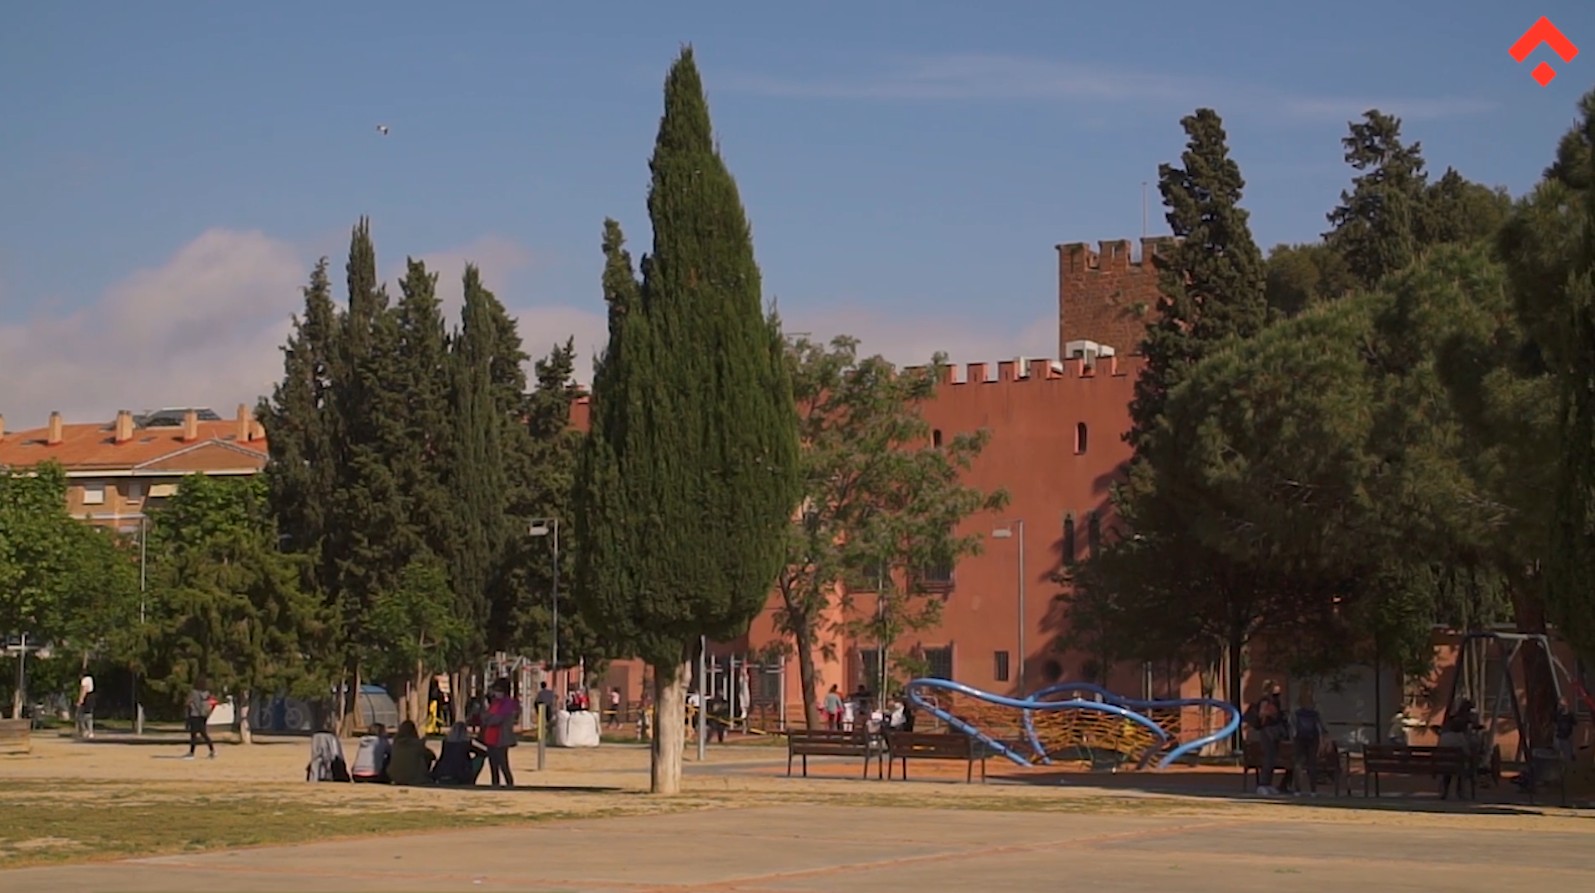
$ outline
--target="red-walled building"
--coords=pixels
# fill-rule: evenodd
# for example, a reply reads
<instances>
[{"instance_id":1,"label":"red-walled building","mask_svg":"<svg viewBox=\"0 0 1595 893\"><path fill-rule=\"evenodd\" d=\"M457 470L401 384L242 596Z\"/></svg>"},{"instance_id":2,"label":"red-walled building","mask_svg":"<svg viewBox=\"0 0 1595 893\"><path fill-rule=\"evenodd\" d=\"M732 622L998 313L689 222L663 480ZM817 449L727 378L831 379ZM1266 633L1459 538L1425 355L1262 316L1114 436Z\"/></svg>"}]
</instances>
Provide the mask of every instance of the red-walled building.
<instances>
[{"instance_id":1,"label":"red-walled building","mask_svg":"<svg viewBox=\"0 0 1595 893\"><path fill-rule=\"evenodd\" d=\"M1135 378L1144 364L1139 348L1147 314L1158 302L1157 273L1147 258L1168 245L1168 239L1144 239L1137 253L1128 241L1102 242L1096 250L1081 242L1058 246L1059 344L1057 358L1001 360L945 370L943 384L922 411L936 438L988 428L991 440L964 480L980 490L1007 489L1012 501L1000 514L971 517L960 532L984 535L983 552L960 561L944 584L941 624L892 643L891 654L912 653L928 665L931 674L1008 695L1059 681L1103 680L1113 691L1145 697L1201 697L1199 679L1175 668L1130 665L1096 668L1090 655L1060 647L1065 587L1053 581L1066 560L1086 558L1114 525L1109 488L1123 473L1132 452L1124 440ZM1329 685L1256 666L1242 679L1246 700L1257 698L1265 678L1283 683L1292 699L1300 683L1312 681L1330 732L1344 743L1381 739L1391 716L1406 706L1417 742L1427 741L1425 726L1438 721L1457 664L1456 635L1437 630L1435 671L1424 679L1405 679L1393 668L1349 667ZM772 615L779 597L772 594L771 606L754 620L747 635L733 642L711 643L711 685L721 691L727 677L746 668L753 728L778 729L783 720L801 722L802 693L795 659L776 655L785 641L776 633ZM835 660L816 652L820 694L833 684L847 692L862 684L874 692L880 688L879 643L836 635L827 645ZM619 685L632 702L643 696L643 670L634 660L613 665L605 685ZM1560 644L1557 654L1591 688L1595 682ZM1503 728L1497 741L1508 755L1516 748L1515 732ZM874 610L870 593L854 593L854 611ZM1186 714L1187 736L1207 721L1192 709ZM580 405L574 419L585 427L587 406ZM1219 697L1229 685L1217 679Z\"/></svg>"},{"instance_id":2,"label":"red-walled building","mask_svg":"<svg viewBox=\"0 0 1595 893\"><path fill-rule=\"evenodd\" d=\"M1157 275L1145 257L1167 241L1147 238L1137 259L1128 241L1104 242L1097 251L1079 243L1058 246L1059 348L1054 358L1019 358L947 368L936 396L922 411L936 439L987 428L990 443L967 474L966 484L984 490L1007 489L1011 503L1001 514L971 517L962 532L984 535L983 552L960 561L938 595L944 600L941 624L892 644L891 654L913 653L937 674L983 689L1006 692L1095 675L1087 656L1059 649L1061 587L1054 581L1065 561L1087 557L1112 524L1109 490L1132 454L1125 441L1134 381L1142 365L1138 348L1146 311L1157 301ZM782 638L774 631L774 600L741 640L711 645L715 675L751 663L750 687L757 714L796 716L802 700L795 659L770 656ZM878 643L839 637L827 644L838 659L816 657L822 687L879 689ZM639 698L642 668L628 662L613 667L608 682ZM1136 670L1130 678L1110 681L1139 692L1145 683ZM873 611L871 594L855 593L855 610ZM586 406L577 407L576 421L584 424Z\"/></svg>"}]
</instances>

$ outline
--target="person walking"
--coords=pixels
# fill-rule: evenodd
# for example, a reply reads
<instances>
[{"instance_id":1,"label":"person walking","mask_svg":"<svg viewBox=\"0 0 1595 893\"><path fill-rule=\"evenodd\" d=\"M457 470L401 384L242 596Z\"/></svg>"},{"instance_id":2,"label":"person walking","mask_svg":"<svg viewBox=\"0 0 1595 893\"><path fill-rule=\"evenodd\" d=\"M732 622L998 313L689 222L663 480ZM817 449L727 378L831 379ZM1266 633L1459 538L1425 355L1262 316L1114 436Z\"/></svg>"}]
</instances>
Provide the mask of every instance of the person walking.
<instances>
[{"instance_id":1,"label":"person walking","mask_svg":"<svg viewBox=\"0 0 1595 893\"><path fill-rule=\"evenodd\" d=\"M186 707L186 725L189 736L189 751L183 759L190 760L194 759L197 746L200 741L204 742L208 750L208 759L214 759L216 755L215 747L208 734L207 726L209 717L217 702L208 690L204 677L198 677L195 682L188 696Z\"/></svg>"},{"instance_id":2,"label":"person walking","mask_svg":"<svg viewBox=\"0 0 1595 893\"><path fill-rule=\"evenodd\" d=\"M838 685L833 684L825 696L822 709L827 728L831 730L838 730L842 729L843 704Z\"/></svg>"},{"instance_id":3,"label":"person walking","mask_svg":"<svg viewBox=\"0 0 1595 893\"><path fill-rule=\"evenodd\" d=\"M95 683L92 675L85 672L80 681L80 689L77 701L76 731L79 738L84 739L94 739L94 731Z\"/></svg>"},{"instance_id":4,"label":"person walking","mask_svg":"<svg viewBox=\"0 0 1595 893\"><path fill-rule=\"evenodd\" d=\"M502 777L503 786L513 788L515 783L509 763L508 750L516 745L514 726L520 714L520 703L511 695L509 679L501 678L494 683L492 700L481 719L481 731L483 744L488 748L487 758L492 787L499 787Z\"/></svg>"}]
</instances>

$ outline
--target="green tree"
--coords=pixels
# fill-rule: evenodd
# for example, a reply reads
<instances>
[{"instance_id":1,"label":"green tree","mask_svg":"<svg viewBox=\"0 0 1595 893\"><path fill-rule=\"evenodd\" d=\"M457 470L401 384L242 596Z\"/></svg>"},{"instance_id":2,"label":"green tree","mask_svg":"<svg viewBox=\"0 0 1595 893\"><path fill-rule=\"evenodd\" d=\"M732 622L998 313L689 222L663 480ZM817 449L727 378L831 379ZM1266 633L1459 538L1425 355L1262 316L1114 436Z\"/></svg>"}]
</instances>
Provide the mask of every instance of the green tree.
<instances>
[{"instance_id":1,"label":"green tree","mask_svg":"<svg viewBox=\"0 0 1595 893\"><path fill-rule=\"evenodd\" d=\"M534 364L534 385L523 401L512 433L510 511L515 527L509 540L499 597L495 600L494 628L520 647L541 654L549 654L553 631L553 596L557 587L559 603L559 655L562 668L582 660L590 672L603 666L604 648L595 630L574 601L571 589L573 543L570 524L573 517L572 495L582 434L571 425L571 406L583 392L574 380L575 352L573 340L567 339ZM561 519L561 548L556 556L551 537L528 537L529 523L538 518ZM559 582L554 579L557 559Z\"/></svg>"},{"instance_id":2,"label":"green tree","mask_svg":"<svg viewBox=\"0 0 1595 893\"><path fill-rule=\"evenodd\" d=\"M727 638L740 634L765 603L782 559L782 542L800 491L795 415L779 326L764 315L751 235L735 183L715 147L707 104L691 49L686 47L668 73L648 203L655 250L642 262L642 286L623 286L636 300L610 298L612 318L619 314L593 395L595 423L587 440L576 514L577 586L584 614L653 668L656 714L651 790L661 794L679 791L686 673L699 636Z\"/></svg>"},{"instance_id":3,"label":"green tree","mask_svg":"<svg viewBox=\"0 0 1595 893\"><path fill-rule=\"evenodd\" d=\"M50 643L57 654L72 657L84 666L93 655L125 659L134 647L126 632L137 625L137 577L132 558L114 533L73 519L66 510L67 478L61 466L51 461L19 473L11 469L0 470L0 631L28 634L33 644ZM12 691L12 717L19 717L27 694L24 685Z\"/></svg>"},{"instance_id":4,"label":"green tree","mask_svg":"<svg viewBox=\"0 0 1595 893\"><path fill-rule=\"evenodd\" d=\"M407 717L418 722L426 715L426 700L432 675L447 668L458 658L475 632L468 620L460 615L454 603L447 569L442 561L426 552L406 565L401 574L398 586L376 596L370 621L375 636L387 646L372 657L372 668L382 675L404 678L403 701Z\"/></svg>"},{"instance_id":5,"label":"green tree","mask_svg":"<svg viewBox=\"0 0 1595 893\"><path fill-rule=\"evenodd\" d=\"M494 377L500 323L497 300L482 284L477 268L468 265L464 274L462 324L451 344L452 374L452 409L457 427L449 488L454 501L456 536L450 576L459 594L458 616L466 619L473 630L489 629L490 599L510 532L507 517L509 481L505 451L508 432L515 423L498 400Z\"/></svg>"},{"instance_id":6,"label":"green tree","mask_svg":"<svg viewBox=\"0 0 1595 893\"><path fill-rule=\"evenodd\" d=\"M1342 139L1346 163L1359 173L1353 178L1351 191L1342 191L1340 204L1327 215L1333 229L1324 236L1327 243L1343 256L1350 270L1364 289L1374 286L1383 276L1409 266L1418 254L1427 176L1420 143L1405 144L1400 137L1401 120L1372 108L1364 113L1363 120L1351 123L1349 135Z\"/></svg>"},{"instance_id":7,"label":"green tree","mask_svg":"<svg viewBox=\"0 0 1595 893\"><path fill-rule=\"evenodd\" d=\"M149 605L144 659L136 669L177 705L197 678L206 678L213 690L233 694L240 707L240 724L246 743L249 739L247 707L258 694L289 693L300 697L324 694L332 666L321 663L328 634L328 612L318 599L301 588L304 557L278 552L277 531L268 506L268 484L263 478L215 478L192 474L180 483L178 493L152 514L148 545Z\"/></svg>"},{"instance_id":8,"label":"green tree","mask_svg":"<svg viewBox=\"0 0 1595 893\"><path fill-rule=\"evenodd\" d=\"M1183 478L1180 457L1201 433L1190 417L1166 417L1166 402L1202 359L1229 341L1254 337L1268 322L1263 258L1250 233L1247 212L1239 205L1245 182L1230 154L1221 120L1211 109L1201 109L1181 121L1189 139L1180 166L1161 165L1159 185L1172 231L1180 240L1176 249L1157 258L1162 301L1148 327L1144 348L1147 363L1136 385L1127 440L1136 450L1126 482L1115 490L1114 504L1133 537L1104 544L1100 563L1079 578L1079 609L1065 608L1079 634L1093 638L1099 653L1135 635L1134 631L1093 628L1091 624L1123 615L1170 626L1150 638L1184 643L1181 649L1212 665L1228 652L1232 698L1237 696L1241 651L1265 614L1272 593L1258 576L1192 537L1188 494L1194 483ZM1136 599L1158 598L1164 608L1128 616L1106 608L1115 598ZM1217 627L1222 634L1202 634Z\"/></svg>"},{"instance_id":9,"label":"green tree","mask_svg":"<svg viewBox=\"0 0 1595 893\"><path fill-rule=\"evenodd\" d=\"M1595 90L1581 98L1579 120L1560 140L1555 158L1538 187L1519 206L1501 234L1500 247L1511 271L1514 301L1529 338L1528 354L1537 370L1544 373L1555 396L1550 448L1543 455L1542 466L1552 470L1548 541L1545 550L1543 602L1551 620L1586 661L1595 661L1595 601L1589 597L1589 582L1595 574L1595 456L1595 398L1590 397L1595 378L1595 218Z\"/></svg>"},{"instance_id":10,"label":"green tree","mask_svg":"<svg viewBox=\"0 0 1595 893\"><path fill-rule=\"evenodd\" d=\"M1267 260L1265 292L1267 305L1279 317L1292 317L1317 304L1346 297L1357 286L1342 256L1322 242L1296 245L1279 244L1270 250Z\"/></svg>"},{"instance_id":11,"label":"green tree","mask_svg":"<svg viewBox=\"0 0 1595 893\"><path fill-rule=\"evenodd\" d=\"M774 617L779 631L791 640L797 657L808 726L818 727L815 654L836 608L845 619L840 630L868 636L884 645L882 657L903 633L937 623L941 602L927 569L950 569L961 557L978 551L980 536L955 536L955 527L973 512L999 509L1006 504L1006 492L987 494L961 485L959 478L990 439L987 430L960 435L934 446L920 409L935 393L937 372L945 358L936 356L929 367L899 371L879 356L859 359L857 339L843 336L824 344L798 337L788 353L797 408L803 490L803 510L787 530L784 565L774 584L782 602ZM871 609L855 618L854 591L875 593Z\"/></svg>"},{"instance_id":12,"label":"green tree","mask_svg":"<svg viewBox=\"0 0 1595 893\"><path fill-rule=\"evenodd\" d=\"M319 260L303 293L304 311L293 319L293 331L283 349L284 373L269 400L263 400L256 414L267 434L270 461L262 473L268 485L269 500L287 551L308 555L305 589L330 602L338 591L339 549L346 541L338 526L337 494L342 456L336 387L343 383L337 373L341 347L338 309L332 297L326 257Z\"/></svg>"},{"instance_id":13,"label":"green tree","mask_svg":"<svg viewBox=\"0 0 1595 893\"><path fill-rule=\"evenodd\" d=\"M1504 188L1493 189L1467 180L1453 168L1447 168L1446 172L1424 190L1416 238L1421 247L1460 243L1466 244L1489 240L1503 225L1513 209L1512 199Z\"/></svg>"}]
</instances>

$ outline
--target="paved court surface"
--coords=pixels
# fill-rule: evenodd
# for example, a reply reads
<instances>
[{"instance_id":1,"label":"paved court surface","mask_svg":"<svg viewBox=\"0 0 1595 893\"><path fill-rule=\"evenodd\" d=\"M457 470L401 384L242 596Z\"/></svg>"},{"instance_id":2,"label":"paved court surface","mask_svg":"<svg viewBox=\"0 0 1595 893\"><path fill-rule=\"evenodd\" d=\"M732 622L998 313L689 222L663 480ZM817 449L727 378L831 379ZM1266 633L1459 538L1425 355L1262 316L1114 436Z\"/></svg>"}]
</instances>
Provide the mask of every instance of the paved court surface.
<instances>
[{"instance_id":1,"label":"paved court surface","mask_svg":"<svg viewBox=\"0 0 1595 893\"><path fill-rule=\"evenodd\" d=\"M1537 817L1524 817L1521 831L1453 816L1441 823L1410 815L1315 821L1311 810L1236 810L1215 818L820 806L769 806L347 841L0 872L0 888L8 892L226 890L230 893L499 890L599 893L688 890L727 893L827 893L840 890L925 893L942 890L1055 891L1069 889L1198 893L1277 893L1283 888L1474 893L1587 889L1595 870L1595 822L1562 820L1536 831Z\"/></svg>"}]
</instances>

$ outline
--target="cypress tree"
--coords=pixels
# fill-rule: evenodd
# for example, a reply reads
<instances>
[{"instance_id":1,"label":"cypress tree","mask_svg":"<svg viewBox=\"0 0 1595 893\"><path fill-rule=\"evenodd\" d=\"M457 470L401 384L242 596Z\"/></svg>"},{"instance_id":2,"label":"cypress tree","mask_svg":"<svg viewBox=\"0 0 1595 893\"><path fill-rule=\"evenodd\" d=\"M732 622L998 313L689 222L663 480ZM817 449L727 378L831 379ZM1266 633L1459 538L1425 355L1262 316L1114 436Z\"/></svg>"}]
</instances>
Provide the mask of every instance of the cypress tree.
<instances>
[{"instance_id":1,"label":"cypress tree","mask_svg":"<svg viewBox=\"0 0 1595 893\"><path fill-rule=\"evenodd\" d=\"M782 559L784 534L800 491L792 388L777 324L765 317L749 226L733 179L715 148L703 87L689 47L684 49L666 78L664 109L654 150L648 208L654 236L653 253L643 261L640 289L620 264L625 258L607 237L606 293L611 309L610 345L594 387L594 425L586 441L575 530L578 546L577 586L583 612L653 668L656 716L651 790L674 794L680 787L683 697L689 660L701 635L724 639L741 633L765 603Z\"/></svg>"},{"instance_id":2,"label":"cypress tree","mask_svg":"<svg viewBox=\"0 0 1595 893\"><path fill-rule=\"evenodd\" d=\"M304 313L293 320L293 331L284 349L284 374L269 400L263 400L256 413L267 434L270 461L265 470L270 503L287 550L311 555L309 589L327 599L335 590L339 540L334 523L339 447L337 408L334 403L334 374L340 348L338 310L332 299L327 258L320 258L304 291Z\"/></svg>"},{"instance_id":3,"label":"cypress tree","mask_svg":"<svg viewBox=\"0 0 1595 893\"><path fill-rule=\"evenodd\" d=\"M386 380L386 391L394 396L391 409L400 424L391 426L395 438L385 449L407 505L406 512L426 548L441 559L454 553L453 537L456 515L446 484L446 471L454 446L455 425L450 400L450 363L447 334L436 289L437 277L420 261L408 259L406 277L401 283L401 298L393 309L397 335L395 362L398 374Z\"/></svg>"},{"instance_id":4,"label":"cypress tree","mask_svg":"<svg viewBox=\"0 0 1595 893\"><path fill-rule=\"evenodd\" d=\"M483 285L477 267L469 264L464 272L462 326L451 344L452 400L456 438L450 471L452 497L454 502L456 540L451 562L451 575L458 598L459 617L466 618L473 631L489 629L489 595L508 536L506 510L509 487L504 447L513 423L496 398L494 376L495 355L500 334L494 312L497 301Z\"/></svg>"}]
</instances>

